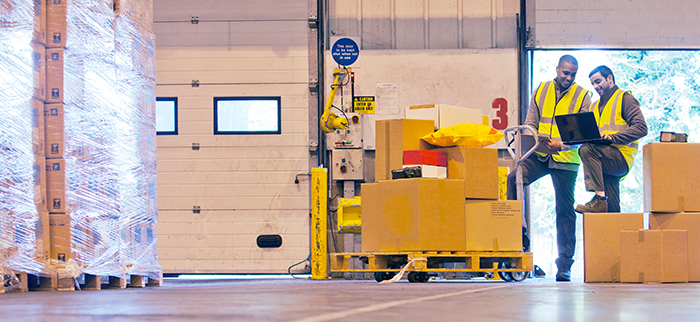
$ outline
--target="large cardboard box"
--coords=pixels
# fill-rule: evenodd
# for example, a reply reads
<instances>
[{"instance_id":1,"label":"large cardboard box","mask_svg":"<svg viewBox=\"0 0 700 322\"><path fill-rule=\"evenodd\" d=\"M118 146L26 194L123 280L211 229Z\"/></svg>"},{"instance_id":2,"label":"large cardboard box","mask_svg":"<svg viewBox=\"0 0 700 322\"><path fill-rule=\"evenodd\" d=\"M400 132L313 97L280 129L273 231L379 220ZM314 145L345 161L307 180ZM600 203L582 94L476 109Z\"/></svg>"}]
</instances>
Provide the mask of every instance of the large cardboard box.
<instances>
[{"instance_id":1,"label":"large cardboard box","mask_svg":"<svg viewBox=\"0 0 700 322\"><path fill-rule=\"evenodd\" d=\"M45 151L44 153L47 159L64 158L64 142L65 138L64 129L64 103L48 103L44 105L44 111L43 111L45 123Z\"/></svg>"},{"instance_id":2,"label":"large cardboard box","mask_svg":"<svg viewBox=\"0 0 700 322\"><path fill-rule=\"evenodd\" d=\"M497 201L485 200L466 200L465 204L466 224L466 251L522 251L522 205L521 201L513 201L501 200Z\"/></svg>"},{"instance_id":3,"label":"large cardboard box","mask_svg":"<svg viewBox=\"0 0 700 322\"><path fill-rule=\"evenodd\" d=\"M377 120L376 122L375 177L377 181L391 179L391 169L401 169L403 165L403 151L408 150L426 150L431 146L420 138L434 132L433 127L433 122L426 120L402 119L394 119L390 120Z\"/></svg>"},{"instance_id":4,"label":"large cardboard box","mask_svg":"<svg viewBox=\"0 0 700 322\"><path fill-rule=\"evenodd\" d=\"M64 99L64 48L46 48L46 94L45 103L62 103Z\"/></svg>"},{"instance_id":5,"label":"large cardboard box","mask_svg":"<svg viewBox=\"0 0 700 322\"><path fill-rule=\"evenodd\" d=\"M620 235L620 281L624 283L656 283L679 282L688 282L688 267L687 256L688 252L687 231L683 230L621 230Z\"/></svg>"},{"instance_id":6,"label":"large cardboard box","mask_svg":"<svg viewBox=\"0 0 700 322\"><path fill-rule=\"evenodd\" d=\"M477 109L443 104L428 104L426 105L410 106L405 108L405 117L411 119L416 119L433 120L435 130L463 123L483 124L483 114L481 109Z\"/></svg>"},{"instance_id":7,"label":"large cardboard box","mask_svg":"<svg viewBox=\"0 0 700 322\"><path fill-rule=\"evenodd\" d=\"M64 262L71 258L71 219L69 215L64 213L55 213L53 214L49 214L49 225L50 247L50 259L53 261Z\"/></svg>"},{"instance_id":8,"label":"large cardboard box","mask_svg":"<svg viewBox=\"0 0 700 322\"><path fill-rule=\"evenodd\" d=\"M700 213L697 212L693 213L651 213L649 216L649 229L664 229L687 230L688 246L689 251L688 254L688 280L691 282L700 282Z\"/></svg>"},{"instance_id":9,"label":"large cardboard box","mask_svg":"<svg viewBox=\"0 0 700 322\"><path fill-rule=\"evenodd\" d=\"M597 282L620 282L620 230L636 230L644 228L644 213L583 213L584 273L584 280L586 283Z\"/></svg>"},{"instance_id":10,"label":"large cardboard box","mask_svg":"<svg viewBox=\"0 0 700 322\"><path fill-rule=\"evenodd\" d=\"M655 142L643 146L644 212L695 212L700 211L700 143Z\"/></svg>"},{"instance_id":11,"label":"large cardboard box","mask_svg":"<svg viewBox=\"0 0 700 322\"><path fill-rule=\"evenodd\" d=\"M66 211L65 204L65 192L66 188L65 181L65 163L64 159L47 159L46 163L47 183L47 204L49 213L63 213Z\"/></svg>"},{"instance_id":12,"label":"large cardboard box","mask_svg":"<svg viewBox=\"0 0 700 322\"><path fill-rule=\"evenodd\" d=\"M430 251L462 251L466 250L463 188L465 184L460 180L420 178L394 180L362 185L362 252Z\"/></svg>"},{"instance_id":13,"label":"large cardboard box","mask_svg":"<svg viewBox=\"0 0 700 322\"><path fill-rule=\"evenodd\" d=\"M499 196L498 183L499 185L498 168L498 151L495 149L459 146L461 147L439 148L434 150L447 153L447 162L448 166L447 173L449 179L463 179L465 185L464 190L466 199L476 199L497 200Z\"/></svg>"},{"instance_id":14,"label":"large cardboard box","mask_svg":"<svg viewBox=\"0 0 700 322\"><path fill-rule=\"evenodd\" d=\"M45 211L39 211L35 229L36 235L36 256L40 261L47 262L49 261L51 255L50 230L50 224L49 213Z\"/></svg>"},{"instance_id":15,"label":"large cardboard box","mask_svg":"<svg viewBox=\"0 0 700 322\"><path fill-rule=\"evenodd\" d=\"M45 43L47 48L51 48L66 47L67 16L67 0L46 0L46 39Z\"/></svg>"}]
</instances>

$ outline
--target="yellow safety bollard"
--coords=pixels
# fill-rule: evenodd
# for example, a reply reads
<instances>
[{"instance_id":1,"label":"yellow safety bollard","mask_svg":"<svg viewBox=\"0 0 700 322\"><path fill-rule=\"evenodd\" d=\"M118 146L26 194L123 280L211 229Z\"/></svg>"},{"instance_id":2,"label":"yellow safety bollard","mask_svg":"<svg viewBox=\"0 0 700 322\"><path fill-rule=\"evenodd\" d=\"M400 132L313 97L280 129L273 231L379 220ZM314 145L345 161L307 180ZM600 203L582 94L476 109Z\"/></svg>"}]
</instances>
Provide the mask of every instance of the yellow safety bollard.
<instances>
[{"instance_id":1,"label":"yellow safety bollard","mask_svg":"<svg viewBox=\"0 0 700 322\"><path fill-rule=\"evenodd\" d=\"M325 168L313 168L311 178L311 204L312 210L311 223L312 227L311 246L311 267L312 279L317 280L324 280L328 278L327 230L327 212L328 190L327 180L329 171Z\"/></svg>"}]
</instances>

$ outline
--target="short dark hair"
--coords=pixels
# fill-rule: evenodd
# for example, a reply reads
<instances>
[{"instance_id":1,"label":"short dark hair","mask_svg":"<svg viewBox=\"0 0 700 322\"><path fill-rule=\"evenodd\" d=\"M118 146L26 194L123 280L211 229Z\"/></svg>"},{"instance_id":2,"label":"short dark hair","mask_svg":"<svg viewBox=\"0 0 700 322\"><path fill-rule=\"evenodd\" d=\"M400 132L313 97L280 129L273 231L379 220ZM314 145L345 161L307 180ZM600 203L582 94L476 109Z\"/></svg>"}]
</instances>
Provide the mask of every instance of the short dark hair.
<instances>
[{"instance_id":1,"label":"short dark hair","mask_svg":"<svg viewBox=\"0 0 700 322\"><path fill-rule=\"evenodd\" d=\"M578 62L576 58L574 56L570 55L564 55L560 57L558 64L558 66L561 66L563 62L565 62L578 66Z\"/></svg>"},{"instance_id":2,"label":"short dark hair","mask_svg":"<svg viewBox=\"0 0 700 322\"><path fill-rule=\"evenodd\" d=\"M595 74L599 72L603 78L607 79L608 75L612 75L613 79L613 83L615 83L615 79L612 70L608 67L604 65L602 65L595 68L590 72L589 77L589 78L593 76Z\"/></svg>"}]
</instances>

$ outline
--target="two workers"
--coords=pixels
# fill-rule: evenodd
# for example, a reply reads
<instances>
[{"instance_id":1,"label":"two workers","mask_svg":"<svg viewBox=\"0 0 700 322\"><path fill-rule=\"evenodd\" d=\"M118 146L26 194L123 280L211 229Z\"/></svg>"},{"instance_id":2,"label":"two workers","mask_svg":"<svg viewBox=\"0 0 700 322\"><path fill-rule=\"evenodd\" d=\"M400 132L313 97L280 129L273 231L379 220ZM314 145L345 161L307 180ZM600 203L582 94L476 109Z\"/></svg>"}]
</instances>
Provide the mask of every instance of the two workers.
<instances>
[{"instance_id":1,"label":"two workers","mask_svg":"<svg viewBox=\"0 0 700 322\"><path fill-rule=\"evenodd\" d=\"M570 281L571 267L574 261L576 212L620 212L619 197L619 182L631 169L635 154L638 149L638 140L647 134L647 126L639 106L639 102L628 92L618 88L612 71L606 66L598 66L590 72L589 78L600 99L591 105L591 93L574 82L579 68L576 58L570 55L564 55L560 59L556 68L557 76L554 80L542 83L534 90L526 119L524 124L533 127L543 139L540 141L550 150L558 151L558 154L534 153L521 162L523 184L527 186L545 175L550 175L553 183L555 199L558 257L555 261L558 271L556 275L556 281L566 282ZM561 140L554 116L582 112L594 112L602 138L612 141L612 144L585 143L579 146L571 146L564 144ZM583 164L585 186L587 191L594 191L594 196L587 204L574 206L574 190L579 164ZM508 199L512 200L516 199L515 170L508 177Z\"/></svg>"}]
</instances>

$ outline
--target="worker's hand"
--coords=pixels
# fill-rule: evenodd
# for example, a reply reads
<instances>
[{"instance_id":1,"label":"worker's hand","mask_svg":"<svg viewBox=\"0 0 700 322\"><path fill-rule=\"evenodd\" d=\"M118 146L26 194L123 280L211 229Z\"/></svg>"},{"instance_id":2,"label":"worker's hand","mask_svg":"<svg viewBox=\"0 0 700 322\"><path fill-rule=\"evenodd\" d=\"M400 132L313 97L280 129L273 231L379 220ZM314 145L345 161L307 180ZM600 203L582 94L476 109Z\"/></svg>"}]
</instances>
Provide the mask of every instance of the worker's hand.
<instances>
[{"instance_id":1,"label":"worker's hand","mask_svg":"<svg viewBox=\"0 0 700 322\"><path fill-rule=\"evenodd\" d=\"M542 143L550 150L560 151L562 147L562 143L560 141L554 140L549 140Z\"/></svg>"},{"instance_id":2,"label":"worker's hand","mask_svg":"<svg viewBox=\"0 0 700 322\"><path fill-rule=\"evenodd\" d=\"M604 139L610 140L611 141L613 140L611 136L608 134L603 134L602 137Z\"/></svg>"}]
</instances>

